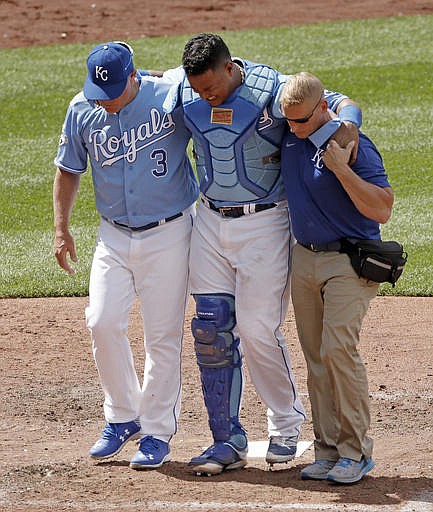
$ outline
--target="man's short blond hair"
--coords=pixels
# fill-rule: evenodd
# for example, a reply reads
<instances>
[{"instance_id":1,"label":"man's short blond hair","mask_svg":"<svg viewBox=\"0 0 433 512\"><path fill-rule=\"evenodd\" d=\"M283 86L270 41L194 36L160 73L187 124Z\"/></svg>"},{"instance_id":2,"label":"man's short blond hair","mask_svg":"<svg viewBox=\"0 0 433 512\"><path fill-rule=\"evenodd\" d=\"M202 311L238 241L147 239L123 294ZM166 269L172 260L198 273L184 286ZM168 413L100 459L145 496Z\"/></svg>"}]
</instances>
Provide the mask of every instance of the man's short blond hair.
<instances>
[{"instance_id":1,"label":"man's short blond hair","mask_svg":"<svg viewBox=\"0 0 433 512\"><path fill-rule=\"evenodd\" d=\"M314 99L316 102L324 93L324 88L320 80L310 73L304 71L290 76L289 77L283 89L281 100L282 109L294 105L298 105L309 99Z\"/></svg>"}]
</instances>

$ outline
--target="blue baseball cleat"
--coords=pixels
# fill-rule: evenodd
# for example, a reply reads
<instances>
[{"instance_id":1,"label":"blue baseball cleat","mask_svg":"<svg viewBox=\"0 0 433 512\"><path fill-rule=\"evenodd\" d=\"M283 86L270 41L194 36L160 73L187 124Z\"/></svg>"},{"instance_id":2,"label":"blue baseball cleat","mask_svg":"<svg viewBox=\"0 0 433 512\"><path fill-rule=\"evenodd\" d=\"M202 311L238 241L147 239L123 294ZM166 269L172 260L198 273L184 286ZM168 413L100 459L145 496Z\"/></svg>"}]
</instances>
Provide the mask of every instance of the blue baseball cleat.
<instances>
[{"instance_id":1,"label":"blue baseball cleat","mask_svg":"<svg viewBox=\"0 0 433 512\"><path fill-rule=\"evenodd\" d=\"M139 448L131 460L130 464L130 468L135 469L153 469L161 467L165 463L170 461L170 450L169 445L167 442L160 440L148 435L141 439L139 444Z\"/></svg>"},{"instance_id":2,"label":"blue baseball cleat","mask_svg":"<svg viewBox=\"0 0 433 512\"><path fill-rule=\"evenodd\" d=\"M107 423L103 430L101 437L89 450L89 454L92 458L99 459L103 459L111 457L119 453L124 446L129 441L140 438L140 425L137 419L126 423Z\"/></svg>"},{"instance_id":3,"label":"blue baseball cleat","mask_svg":"<svg viewBox=\"0 0 433 512\"><path fill-rule=\"evenodd\" d=\"M286 463L294 459L296 454L298 437L296 436L291 437L277 436L271 436L270 439L268 449L266 455L266 462L272 466L273 464L278 463Z\"/></svg>"},{"instance_id":4,"label":"blue baseball cleat","mask_svg":"<svg viewBox=\"0 0 433 512\"><path fill-rule=\"evenodd\" d=\"M192 467L193 471L198 475L215 475L227 470L242 469L247 463L247 449L242 450L238 450L233 447L233 445L226 442L219 441L207 448L200 456L192 458L188 465Z\"/></svg>"}]
</instances>

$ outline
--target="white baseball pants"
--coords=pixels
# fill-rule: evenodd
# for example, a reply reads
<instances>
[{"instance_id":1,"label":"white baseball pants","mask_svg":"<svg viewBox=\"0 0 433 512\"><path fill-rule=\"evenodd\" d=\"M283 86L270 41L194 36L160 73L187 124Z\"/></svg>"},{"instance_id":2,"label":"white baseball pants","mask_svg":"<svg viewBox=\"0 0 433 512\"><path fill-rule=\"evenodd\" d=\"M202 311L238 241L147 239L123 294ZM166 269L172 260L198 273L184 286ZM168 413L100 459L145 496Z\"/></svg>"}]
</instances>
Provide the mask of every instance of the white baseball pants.
<instances>
[{"instance_id":1,"label":"white baseball pants","mask_svg":"<svg viewBox=\"0 0 433 512\"><path fill-rule=\"evenodd\" d=\"M198 207L191 242L190 270L191 274L191 292L195 294L229 293L235 296L235 303L237 323L235 332L240 338L240 344L253 384L267 408L269 436L293 436L299 434L301 424L305 421L305 412L297 392L286 341L280 329L287 313L290 294L289 272L292 240L289 217L286 204L264 211L232 219L223 217L200 202Z\"/></svg>"},{"instance_id":2,"label":"white baseball pants","mask_svg":"<svg viewBox=\"0 0 433 512\"><path fill-rule=\"evenodd\" d=\"M192 218L192 212L188 209L182 217L147 231L136 232L116 227L102 219L99 230L90 277L89 304L86 310L87 325L91 333L94 357L105 397L104 408L106 422L121 423L140 418L142 435L150 435L168 442L176 431L181 399L181 349L185 310L188 298L188 264ZM145 365L142 386L137 375L127 333L130 310L137 297L140 301L144 330Z\"/></svg>"}]
</instances>

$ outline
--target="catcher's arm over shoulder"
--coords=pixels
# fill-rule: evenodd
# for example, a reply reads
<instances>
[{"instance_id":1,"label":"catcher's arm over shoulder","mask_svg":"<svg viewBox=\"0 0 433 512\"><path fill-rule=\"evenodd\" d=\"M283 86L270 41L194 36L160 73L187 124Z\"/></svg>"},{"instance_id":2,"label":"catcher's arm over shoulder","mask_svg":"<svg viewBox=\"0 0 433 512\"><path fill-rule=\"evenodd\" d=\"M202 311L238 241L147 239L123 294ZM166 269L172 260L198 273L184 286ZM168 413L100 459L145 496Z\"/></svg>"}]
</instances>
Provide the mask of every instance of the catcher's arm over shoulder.
<instances>
[{"instance_id":1,"label":"catcher's arm over shoulder","mask_svg":"<svg viewBox=\"0 0 433 512\"><path fill-rule=\"evenodd\" d=\"M349 161L349 165L353 165L357 157L359 142L359 134L358 130L362 123L362 111L355 101L348 98L341 101L336 110L336 112L342 121L341 125L335 132L332 137L341 147L345 148L350 141L354 141Z\"/></svg>"},{"instance_id":2,"label":"catcher's arm over shoulder","mask_svg":"<svg viewBox=\"0 0 433 512\"><path fill-rule=\"evenodd\" d=\"M73 262L77 262L74 240L69 230L69 222L73 207L78 191L80 179L80 175L65 171L57 167L53 188L54 231L54 254L58 263L64 270L70 274L74 274L75 270L70 265L68 261L68 255Z\"/></svg>"}]
</instances>

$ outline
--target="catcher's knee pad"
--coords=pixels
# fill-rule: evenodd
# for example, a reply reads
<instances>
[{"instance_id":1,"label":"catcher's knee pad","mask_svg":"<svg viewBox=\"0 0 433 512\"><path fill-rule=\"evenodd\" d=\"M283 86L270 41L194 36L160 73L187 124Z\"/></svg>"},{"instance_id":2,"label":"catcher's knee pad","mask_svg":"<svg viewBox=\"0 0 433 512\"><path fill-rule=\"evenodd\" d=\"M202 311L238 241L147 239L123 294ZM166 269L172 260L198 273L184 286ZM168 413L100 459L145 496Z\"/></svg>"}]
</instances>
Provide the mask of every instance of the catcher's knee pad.
<instances>
[{"instance_id":1,"label":"catcher's knee pad","mask_svg":"<svg viewBox=\"0 0 433 512\"><path fill-rule=\"evenodd\" d=\"M239 339L235 339L232 331L236 324L235 311L235 301L233 296L228 294L202 294L195 295L197 316L193 318L191 327L195 342L195 352L200 370L203 394L209 417L209 422L215 441L225 441L229 440L243 449L245 434L238 419L243 384L242 371L242 360L239 348Z\"/></svg>"},{"instance_id":2,"label":"catcher's knee pad","mask_svg":"<svg viewBox=\"0 0 433 512\"><path fill-rule=\"evenodd\" d=\"M232 331L236 323L235 314L235 304L233 295L220 294L208 295L194 295L196 302L196 310L197 316L193 318L191 326L193 335L195 340L195 349L198 365L204 368L218 368L231 366L233 359L233 351L235 342Z\"/></svg>"}]
</instances>

